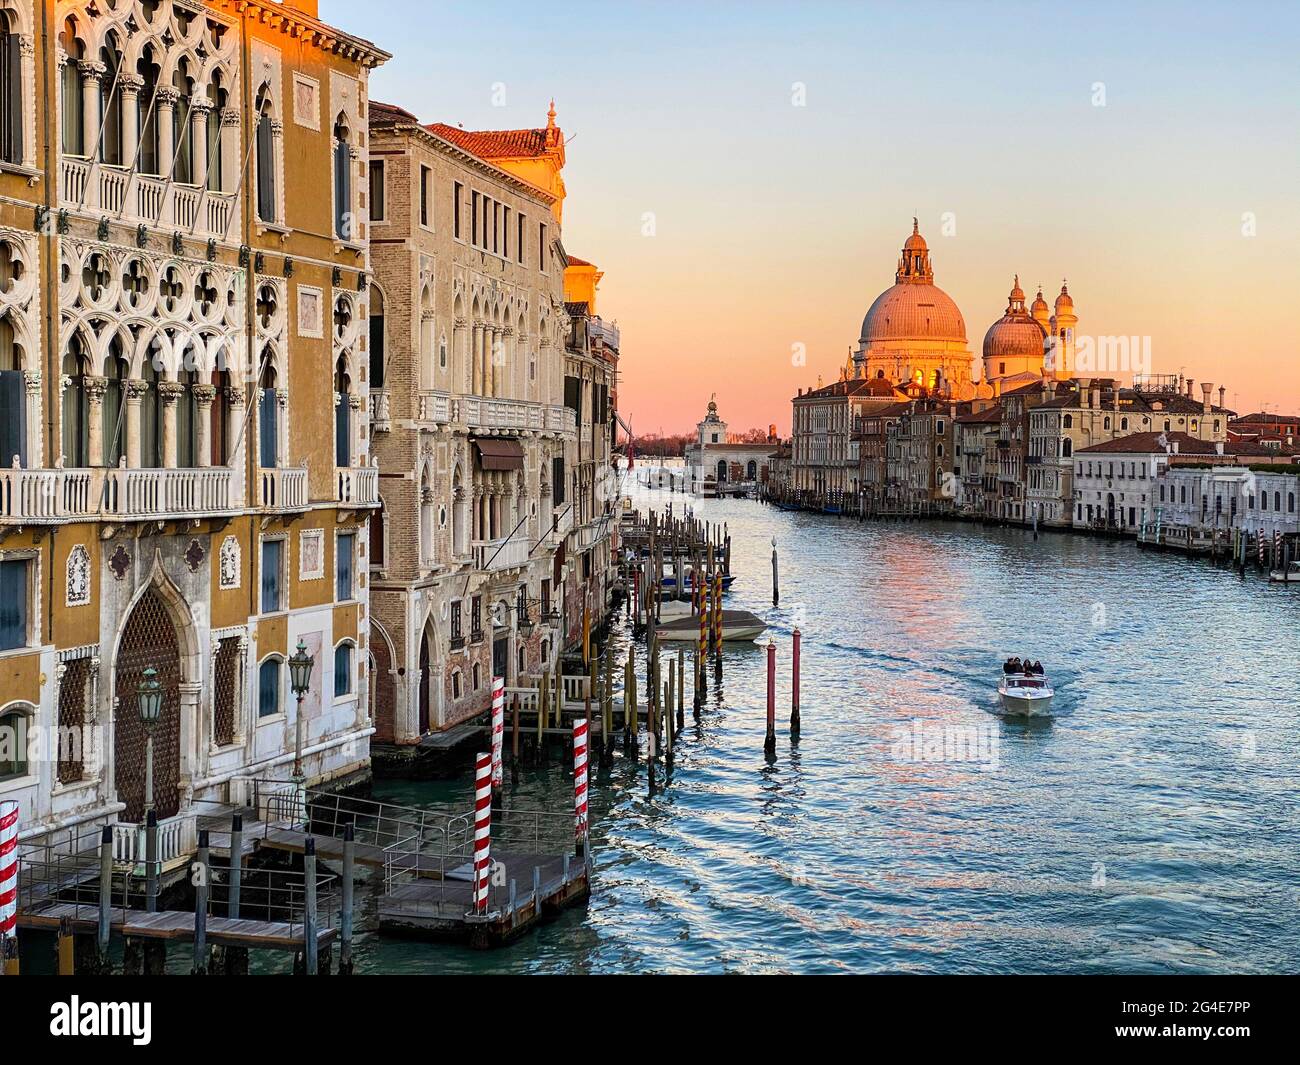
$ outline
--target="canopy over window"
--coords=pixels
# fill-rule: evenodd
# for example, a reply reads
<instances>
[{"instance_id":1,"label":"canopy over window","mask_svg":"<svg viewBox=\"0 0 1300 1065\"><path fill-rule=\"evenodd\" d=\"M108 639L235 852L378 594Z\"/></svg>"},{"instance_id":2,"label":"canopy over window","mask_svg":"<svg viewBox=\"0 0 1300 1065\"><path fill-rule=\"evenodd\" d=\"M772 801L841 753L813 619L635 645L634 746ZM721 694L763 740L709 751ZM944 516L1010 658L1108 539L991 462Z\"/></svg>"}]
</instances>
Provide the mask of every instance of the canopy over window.
<instances>
[{"instance_id":1,"label":"canopy over window","mask_svg":"<svg viewBox=\"0 0 1300 1065\"><path fill-rule=\"evenodd\" d=\"M493 438L491 439L475 439L474 444L479 456L481 467L484 471L507 471L524 469L524 452L520 443L515 439Z\"/></svg>"}]
</instances>

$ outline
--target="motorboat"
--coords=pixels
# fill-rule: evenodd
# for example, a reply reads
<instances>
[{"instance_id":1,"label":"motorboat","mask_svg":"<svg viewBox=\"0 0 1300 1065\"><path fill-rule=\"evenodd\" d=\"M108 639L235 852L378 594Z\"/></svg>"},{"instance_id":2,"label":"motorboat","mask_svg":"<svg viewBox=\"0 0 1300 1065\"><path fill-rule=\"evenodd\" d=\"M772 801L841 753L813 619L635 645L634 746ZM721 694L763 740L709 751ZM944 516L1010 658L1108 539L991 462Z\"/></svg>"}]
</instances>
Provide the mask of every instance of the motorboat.
<instances>
[{"instance_id":1,"label":"motorboat","mask_svg":"<svg viewBox=\"0 0 1300 1065\"><path fill-rule=\"evenodd\" d=\"M1300 560L1290 562L1286 569L1278 570L1271 570L1269 576L1269 580L1273 582L1284 583L1300 583Z\"/></svg>"},{"instance_id":2,"label":"motorboat","mask_svg":"<svg viewBox=\"0 0 1300 1065\"><path fill-rule=\"evenodd\" d=\"M722 613L722 638L724 642L743 641L752 641L764 632L767 626L759 616L748 611L724 609ZM665 641L696 642L699 636L699 615L688 615L656 626L656 636Z\"/></svg>"},{"instance_id":3,"label":"motorboat","mask_svg":"<svg viewBox=\"0 0 1300 1065\"><path fill-rule=\"evenodd\" d=\"M1012 716L1035 717L1051 716L1054 690L1045 675L1004 671L999 680L998 691L1003 712Z\"/></svg>"}]
</instances>

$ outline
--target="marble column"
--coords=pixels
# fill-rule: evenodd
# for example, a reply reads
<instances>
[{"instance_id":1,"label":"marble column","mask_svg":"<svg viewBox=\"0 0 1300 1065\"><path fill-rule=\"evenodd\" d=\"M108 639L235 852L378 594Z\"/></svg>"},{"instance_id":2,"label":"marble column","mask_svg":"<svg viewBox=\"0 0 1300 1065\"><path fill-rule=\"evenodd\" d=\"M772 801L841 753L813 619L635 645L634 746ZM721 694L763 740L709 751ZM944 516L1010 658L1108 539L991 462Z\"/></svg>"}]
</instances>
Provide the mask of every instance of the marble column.
<instances>
[{"instance_id":1,"label":"marble column","mask_svg":"<svg viewBox=\"0 0 1300 1065\"><path fill-rule=\"evenodd\" d=\"M139 143L139 95L144 86L144 79L138 75L124 73L119 76L118 87L121 97L121 119L122 165L129 167L136 165Z\"/></svg>"},{"instance_id":2,"label":"marble column","mask_svg":"<svg viewBox=\"0 0 1300 1065\"><path fill-rule=\"evenodd\" d=\"M277 466L281 468L289 466L288 447L289 442L287 418L287 409L289 398L288 388L276 388L277 410L277 421L276 419L278 449ZM331 470L331 479L333 474Z\"/></svg>"},{"instance_id":3,"label":"marble column","mask_svg":"<svg viewBox=\"0 0 1300 1065\"><path fill-rule=\"evenodd\" d=\"M101 64L89 61L79 61L78 66L82 89L82 119L83 153L88 157L93 158L97 156L96 146L99 142L101 108L100 107L100 84L107 69Z\"/></svg>"},{"instance_id":4,"label":"marble column","mask_svg":"<svg viewBox=\"0 0 1300 1065\"><path fill-rule=\"evenodd\" d=\"M171 176L176 149L174 135L174 123L175 111L180 99L180 93L173 88L162 87L156 90L155 122L158 133L158 173L165 179Z\"/></svg>"},{"instance_id":5,"label":"marble column","mask_svg":"<svg viewBox=\"0 0 1300 1065\"><path fill-rule=\"evenodd\" d=\"M148 383L141 379L128 379L124 385L125 427L125 455L127 468L138 469L141 465L142 433L141 404L148 391Z\"/></svg>"},{"instance_id":6,"label":"marble column","mask_svg":"<svg viewBox=\"0 0 1300 1065\"><path fill-rule=\"evenodd\" d=\"M481 380L480 351L482 331L482 326L476 322L472 327L470 350L471 376L471 394L477 395L481 393Z\"/></svg>"},{"instance_id":7,"label":"marble column","mask_svg":"<svg viewBox=\"0 0 1300 1065\"><path fill-rule=\"evenodd\" d=\"M24 379L27 413L26 465L30 468L39 468L44 466L43 446L43 437L41 431L41 413L42 375L40 371L24 371Z\"/></svg>"},{"instance_id":8,"label":"marble column","mask_svg":"<svg viewBox=\"0 0 1300 1065\"><path fill-rule=\"evenodd\" d=\"M85 376L83 380L85 397L87 404L88 448L88 465L92 467L102 466L104 462L103 441L103 400L107 386L107 378L95 376Z\"/></svg>"},{"instance_id":9,"label":"marble column","mask_svg":"<svg viewBox=\"0 0 1300 1065\"><path fill-rule=\"evenodd\" d=\"M170 381L158 381L157 387L162 404L162 464L166 469L176 469L178 462L177 405L178 401L185 391L185 386L178 382Z\"/></svg>"},{"instance_id":10,"label":"marble column","mask_svg":"<svg viewBox=\"0 0 1300 1065\"><path fill-rule=\"evenodd\" d=\"M208 148L207 125L208 117L214 106L206 100L195 100L190 110L190 120L192 153L191 183L201 187L205 186L207 180L208 160Z\"/></svg>"},{"instance_id":11,"label":"marble column","mask_svg":"<svg viewBox=\"0 0 1300 1065\"><path fill-rule=\"evenodd\" d=\"M211 419L212 405L216 396L216 387L209 384L197 384L190 387L196 403L196 417L195 432L196 442L195 466L202 468L209 467L211 463Z\"/></svg>"},{"instance_id":12,"label":"marble column","mask_svg":"<svg viewBox=\"0 0 1300 1065\"><path fill-rule=\"evenodd\" d=\"M233 108L223 108L220 113L220 135L219 148L221 159L222 188L216 191L226 192L235 191L241 168L240 151L239 145L241 129L241 111Z\"/></svg>"}]
</instances>

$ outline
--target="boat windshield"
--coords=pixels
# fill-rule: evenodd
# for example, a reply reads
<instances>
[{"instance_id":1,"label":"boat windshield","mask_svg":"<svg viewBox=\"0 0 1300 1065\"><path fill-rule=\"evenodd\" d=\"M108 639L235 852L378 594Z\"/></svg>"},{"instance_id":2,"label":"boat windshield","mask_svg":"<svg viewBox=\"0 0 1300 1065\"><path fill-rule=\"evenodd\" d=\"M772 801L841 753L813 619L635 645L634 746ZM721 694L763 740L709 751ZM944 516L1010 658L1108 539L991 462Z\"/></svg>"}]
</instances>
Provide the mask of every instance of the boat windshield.
<instances>
[{"instance_id":1,"label":"boat windshield","mask_svg":"<svg viewBox=\"0 0 1300 1065\"><path fill-rule=\"evenodd\" d=\"M1042 688L1045 684L1045 678L1034 676L1025 676L1009 675L1007 678L1008 686L1030 688Z\"/></svg>"}]
</instances>

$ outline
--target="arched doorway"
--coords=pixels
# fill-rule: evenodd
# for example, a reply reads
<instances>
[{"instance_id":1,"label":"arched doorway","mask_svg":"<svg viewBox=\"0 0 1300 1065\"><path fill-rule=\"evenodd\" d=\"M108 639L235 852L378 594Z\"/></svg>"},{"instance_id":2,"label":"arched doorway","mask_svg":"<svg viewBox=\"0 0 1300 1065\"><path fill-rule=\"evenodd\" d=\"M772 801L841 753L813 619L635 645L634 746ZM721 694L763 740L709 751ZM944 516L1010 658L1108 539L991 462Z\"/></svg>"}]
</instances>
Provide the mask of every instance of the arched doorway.
<instances>
[{"instance_id":1,"label":"arched doorway","mask_svg":"<svg viewBox=\"0 0 1300 1065\"><path fill-rule=\"evenodd\" d=\"M137 691L145 668L156 669L164 693L160 718L153 728L154 768L153 796L155 810L160 821L179 813L180 735L180 649L176 631L161 595L151 586L135 605L122 632L116 657L114 690L117 708L114 723L114 763L117 798L127 806L120 819L126 823L141 824L145 817L145 783L146 733L138 712Z\"/></svg>"},{"instance_id":2,"label":"arched doorway","mask_svg":"<svg viewBox=\"0 0 1300 1065\"><path fill-rule=\"evenodd\" d=\"M1108 493L1107 498L1107 524L1113 527L1115 524L1115 499L1113 493Z\"/></svg>"},{"instance_id":3,"label":"arched doorway","mask_svg":"<svg viewBox=\"0 0 1300 1065\"><path fill-rule=\"evenodd\" d=\"M370 675L372 716L376 730L375 743L392 743L395 738L395 719L396 699L395 682L392 670L392 659L387 638L376 622L372 618L371 625L370 654Z\"/></svg>"},{"instance_id":4,"label":"arched doorway","mask_svg":"<svg viewBox=\"0 0 1300 1065\"><path fill-rule=\"evenodd\" d=\"M717 483L724 483L727 479L727 464L725 460L719 460L717 463Z\"/></svg>"}]
</instances>

